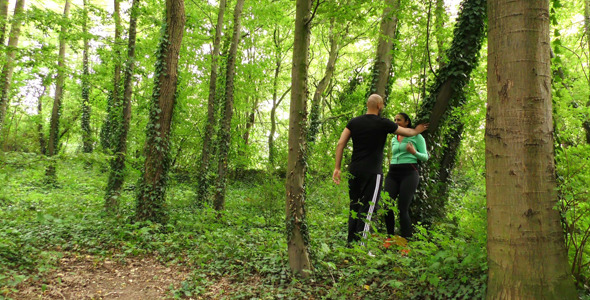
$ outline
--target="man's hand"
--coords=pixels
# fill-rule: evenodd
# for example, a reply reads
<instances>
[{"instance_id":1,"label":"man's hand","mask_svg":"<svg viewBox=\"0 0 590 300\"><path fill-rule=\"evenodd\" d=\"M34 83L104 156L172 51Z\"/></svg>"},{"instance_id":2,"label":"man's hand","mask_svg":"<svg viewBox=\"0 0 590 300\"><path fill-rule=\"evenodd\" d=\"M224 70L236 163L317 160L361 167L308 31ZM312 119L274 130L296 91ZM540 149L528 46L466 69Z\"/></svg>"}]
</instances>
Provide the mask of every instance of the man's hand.
<instances>
[{"instance_id":1,"label":"man's hand","mask_svg":"<svg viewBox=\"0 0 590 300\"><path fill-rule=\"evenodd\" d=\"M340 184L341 178L341 170L339 169L334 169L333 176L332 178L335 184L336 183L338 185Z\"/></svg>"},{"instance_id":2,"label":"man's hand","mask_svg":"<svg viewBox=\"0 0 590 300\"><path fill-rule=\"evenodd\" d=\"M421 133L428 129L429 125L429 123L423 123L425 124L420 124L415 127L416 130L420 133Z\"/></svg>"}]
</instances>

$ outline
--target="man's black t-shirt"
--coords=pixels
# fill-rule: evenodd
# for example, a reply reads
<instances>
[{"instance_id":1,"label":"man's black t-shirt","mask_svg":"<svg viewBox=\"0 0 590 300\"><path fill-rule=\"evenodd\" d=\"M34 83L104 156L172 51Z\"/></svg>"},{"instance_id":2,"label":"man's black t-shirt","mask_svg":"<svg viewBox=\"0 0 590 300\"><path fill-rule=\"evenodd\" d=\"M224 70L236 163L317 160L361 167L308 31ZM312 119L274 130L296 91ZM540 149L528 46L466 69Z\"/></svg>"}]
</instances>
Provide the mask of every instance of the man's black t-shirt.
<instances>
[{"instance_id":1,"label":"man's black t-shirt","mask_svg":"<svg viewBox=\"0 0 590 300\"><path fill-rule=\"evenodd\" d=\"M382 174L382 166L384 146L387 138L387 134L393 133L398 129L398 125L391 120L372 114L367 114L354 118L349 121L346 127L350 130L353 143L353 148L352 159L348 170L353 174Z\"/></svg>"}]
</instances>

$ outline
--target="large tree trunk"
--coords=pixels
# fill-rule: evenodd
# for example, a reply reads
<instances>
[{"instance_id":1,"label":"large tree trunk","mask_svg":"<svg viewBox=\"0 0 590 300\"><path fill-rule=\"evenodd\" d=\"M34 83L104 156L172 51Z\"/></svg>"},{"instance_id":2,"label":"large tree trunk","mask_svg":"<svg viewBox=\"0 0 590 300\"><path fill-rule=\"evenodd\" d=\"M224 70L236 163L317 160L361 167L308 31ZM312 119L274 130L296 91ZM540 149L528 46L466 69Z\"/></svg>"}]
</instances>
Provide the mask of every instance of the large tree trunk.
<instances>
[{"instance_id":1,"label":"large tree trunk","mask_svg":"<svg viewBox=\"0 0 590 300\"><path fill-rule=\"evenodd\" d=\"M297 0L295 26L292 71L291 98L289 124L288 155L286 190L286 216L288 251L290 268L295 274L305 277L309 276L311 265L309 254L309 234L306 222L305 201L306 145L306 132L307 96L308 90L307 86L308 56L310 40L311 6L312 0Z\"/></svg>"},{"instance_id":2,"label":"large tree trunk","mask_svg":"<svg viewBox=\"0 0 590 300\"><path fill-rule=\"evenodd\" d=\"M448 198L447 187L457 152L457 147L460 143L463 126L460 119L450 117L450 112L464 106L466 100L463 89L470 79L471 72L477 65L482 43L484 37L486 0L465 0L462 4L462 8L457 21L451 46L447 53L449 62L438 69L436 79L430 87L428 97L424 99L417 114L416 123L427 121L430 122L429 130L423 133L430 157L427 163L422 164L421 173L422 178L420 186L412 205L411 216L413 222L420 222L428 224L444 216L444 209Z\"/></svg>"},{"instance_id":3,"label":"large tree trunk","mask_svg":"<svg viewBox=\"0 0 590 300\"><path fill-rule=\"evenodd\" d=\"M236 62L237 49L240 37L240 19L244 3L244 0L238 0L234 10L234 26L232 40L227 60L226 82L226 86L224 98L224 116L218 132L218 144L219 150L217 182L216 183L216 190L214 198L214 208L219 211L224 209L225 201L226 186L227 178L228 154L231 143L231 122L233 113L235 64Z\"/></svg>"},{"instance_id":4,"label":"large tree trunk","mask_svg":"<svg viewBox=\"0 0 590 300\"><path fill-rule=\"evenodd\" d=\"M339 50L338 38L336 35L334 27L334 19L331 20L330 37L329 35L330 46L329 55L324 76L320 81L313 96L312 105L310 115L310 124L307 141L310 146L315 142L317 134L319 130L320 120L321 102L323 94L328 86L334 72Z\"/></svg>"},{"instance_id":5,"label":"large tree trunk","mask_svg":"<svg viewBox=\"0 0 590 300\"><path fill-rule=\"evenodd\" d=\"M118 210L119 206L119 199L120 191L124 181L125 163L127 151L127 140L131 115L131 101L133 89L133 74L135 62L136 27L138 15L139 0L133 0L131 10L129 28L128 51L127 60L124 71L125 72L124 83L123 105L120 117L122 121L118 126L118 138L115 142L115 155L111 160L110 164L111 170L109 176L105 200L105 207L107 211L114 212Z\"/></svg>"},{"instance_id":6,"label":"large tree trunk","mask_svg":"<svg viewBox=\"0 0 590 300\"><path fill-rule=\"evenodd\" d=\"M552 128L549 11L549 1L511 1L489 0L488 65L488 98L485 139L486 149L486 178L488 225L488 278L487 299L578 299L572 276L568 272L569 266L559 214L554 208L557 201Z\"/></svg>"},{"instance_id":7,"label":"large tree trunk","mask_svg":"<svg viewBox=\"0 0 590 300\"><path fill-rule=\"evenodd\" d=\"M83 153L92 153L93 150L92 135L90 124L91 108L89 103L90 83L89 64L88 60L89 50L89 39L86 35L84 38L83 59L82 91L82 114L81 127L82 131ZM83 32L88 35L88 0L84 0Z\"/></svg>"},{"instance_id":8,"label":"large tree trunk","mask_svg":"<svg viewBox=\"0 0 590 300\"><path fill-rule=\"evenodd\" d=\"M400 4L400 0L385 0L385 6L380 27L380 33L376 56L372 72L371 86L368 94L378 94L382 96L386 104L389 92L389 84L391 77L392 59L392 55L398 20L397 16Z\"/></svg>"},{"instance_id":9,"label":"large tree trunk","mask_svg":"<svg viewBox=\"0 0 590 300\"><path fill-rule=\"evenodd\" d=\"M6 25L8 21L8 9L9 1L7 0L0 0L0 45L4 45L6 32Z\"/></svg>"},{"instance_id":10,"label":"large tree trunk","mask_svg":"<svg viewBox=\"0 0 590 300\"><path fill-rule=\"evenodd\" d=\"M59 125L61 114L61 105L65 81L65 63L66 45L67 25L63 24L61 28L60 37L60 41L58 61L58 67L54 99L51 118L50 121L50 128L47 152L47 156L51 157L58 153L57 152L59 144ZM56 183L55 165L55 161L50 161L46 171L46 179L48 183ZM65 1L63 17L64 21L68 19L70 4L70 0Z\"/></svg>"},{"instance_id":11,"label":"large tree trunk","mask_svg":"<svg viewBox=\"0 0 590 300\"><path fill-rule=\"evenodd\" d=\"M170 160L169 155L171 123L175 104L178 74L177 75L179 53L183 35L185 22L184 0L166 0L166 13L159 47L154 80L154 87L150 109L150 119L147 126L145 152L146 157L140 182L137 200L136 217L139 221L149 221L161 223L167 223L167 214L165 208L165 198Z\"/></svg>"},{"instance_id":12,"label":"large tree trunk","mask_svg":"<svg viewBox=\"0 0 590 300\"><path fill-rule=\"evenodd\" d=\"M221 39L224 15L226 4L226 0L221 0L219 5L219 10L216 27L215 35L211 57L211 72L209 86L209 90L207 118L204 134L198 177L196 199L198 203L206 202L207 191L209 186L208 171L210 164L210 160L213 146L212 141L213 134L216 121L215 114L217 109L216 100L216 86L218 74L218 59L220 52Z\"/></svg>"},{"instance_id":13,"label":"large tree trunk","mask_svg":"<svg viewBox=\"0 0 590 300\"><path fill-rule=\"evenodd\" d=\"M2 90L0 97L0 133L2 130L7 108L9 101L10 86L11 86L14 67L14 62L19 39L21 26L23 22L22 18L25 0L17 0L15 4L15 9L12 21L9 41L6 55L6 59L3 66L0 81Z\"/></svg>"}]
</instances>

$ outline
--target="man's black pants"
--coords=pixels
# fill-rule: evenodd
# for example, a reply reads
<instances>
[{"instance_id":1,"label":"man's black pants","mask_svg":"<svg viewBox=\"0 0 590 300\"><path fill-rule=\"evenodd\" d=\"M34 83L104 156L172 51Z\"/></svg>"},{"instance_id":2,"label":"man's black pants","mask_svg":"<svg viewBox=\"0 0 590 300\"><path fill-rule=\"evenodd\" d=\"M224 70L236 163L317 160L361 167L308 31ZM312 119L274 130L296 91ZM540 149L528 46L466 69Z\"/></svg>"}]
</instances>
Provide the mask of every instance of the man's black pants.
<instances>
[{"instance_id":1,"label":"man's black pants","mask_svg":"<svg viewBox=\"0 0 590 300\"><path fill-rule=\"evenodd\" d=\"M367 235L370 231L370 221L376 209L380 194L383 178L383 174L353 174L353 176L348 182L349 185L350 209L348 224L348 235L347 242L350 243L367 237Z\"/></svg>"}]
</instances>

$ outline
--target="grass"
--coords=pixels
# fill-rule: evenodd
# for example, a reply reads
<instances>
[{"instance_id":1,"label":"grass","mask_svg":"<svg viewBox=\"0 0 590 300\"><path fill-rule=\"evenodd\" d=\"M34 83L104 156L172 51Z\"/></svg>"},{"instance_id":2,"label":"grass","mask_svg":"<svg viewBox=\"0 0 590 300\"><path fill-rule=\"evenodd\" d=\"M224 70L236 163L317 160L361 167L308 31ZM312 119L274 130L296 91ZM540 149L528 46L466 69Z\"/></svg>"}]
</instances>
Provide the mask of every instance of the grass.
<instances>
[{"instance_id":1,"label":"grass","mask_svg":"<svg viewBox=\"0 0 590 300\"><path fill-rule=\"evenodd\" d=\"M172 180L167 195L171 221L166 225L132 222L134 204L133 189L138 173L131 169L121 199L121 214L114 218L103 213L103 196L108 165L105 158L97 155L57 158L58 186L44 185L45 159L37 155L22 153L4 153L1 158L0 177L4 183L0 188L0 295L5 295L25 279L42 280L45 273L53 269L64 252L75 252L113 258L151 255L162 261L189 266L195 272L175 292L178 298L202 294L206 287L224 279L230 288L223 292L227 299L302 299L372 299L395 298L401 299L444 298L474 299L484 297L486 276L485 245L481 246L481 240L462 233L460 228L448 225L429 231L421 229L415 240L406 245L400 243L385 249L382 244L384 236L375 235L368 240L366 247L345 248L348 197L345 185L335 186L327 178L311 180L308 189L307 208L311 242L310 253L314 270L309 279L293 277L289 271L284 220L284 189L282 179L270 179L263 182L232 182L227 193L226 210L220 214L209 208L191 209L194 187L189 183ZM367 255L368 250L374 253L374 257Z\"/></svg>"}]
</instances>

